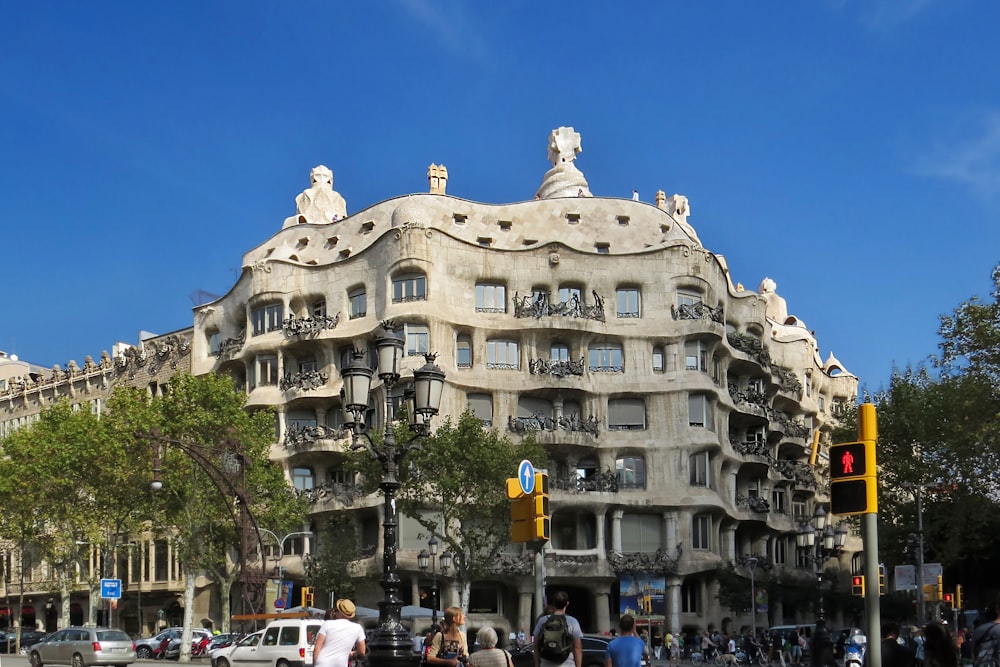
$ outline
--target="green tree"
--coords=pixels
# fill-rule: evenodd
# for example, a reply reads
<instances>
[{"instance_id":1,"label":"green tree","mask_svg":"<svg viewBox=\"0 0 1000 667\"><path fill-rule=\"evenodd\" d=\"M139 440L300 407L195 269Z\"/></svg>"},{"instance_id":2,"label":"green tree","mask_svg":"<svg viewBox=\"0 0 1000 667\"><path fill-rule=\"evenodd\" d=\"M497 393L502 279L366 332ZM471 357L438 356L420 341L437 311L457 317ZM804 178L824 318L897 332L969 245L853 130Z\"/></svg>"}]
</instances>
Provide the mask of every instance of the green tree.
<instances>
[{"instance_id":1,"label":"green tree","mask_svg":"<svg viewBox=\"0 0 1000 667\"><path fill-rule=\"evenodd\" d=\"M236 565L242 558L250 567L263 568L256 537L245 553L240 553L241 535L238 517L243 501L259 525L282 533L301 529L306 513L306 500L295 495L278 466L269 460L269 448L274 439L274 414L268 411L246 411L244 394L234 391L231 379L212 375L196 377L182 373L171 379L166 395L152 400L153 422L168 443L161 461L163 490L159 497L186 576L184 625L186 635L191 627L195 578L199 572L207 573L221 583L224 620L228 621L229 590L236 576ZM182 660L188 659L190 642L182 639Z\"/></svg>"},{"instance_id":2,"label":"green tree","mask_svg":"<svg viewBox=\"0 0 1000 667\"><path fill-rule=\"evenodd\" d=\"M370 573L364 571L359 562L366 554L363 550L357 525L348 515L342 514L330 520L317 542L320 546L308 559L305 570L305 577L308 585L321 589L330 595L329 603L333 601L333 596L340 597L355 598L359 579L371 578Z\"/></svg>"},{"instance_id":3,"label":"green tree","mask_svg":"<svg viewBox=\"0 0 1000 667\"><path fill-rule=\"evenodd\" d=\"M506 495L506 479L515 476L519 460L530 459L536 468L543 469L548 465L547 452L530 436L516 443L492 429L486 429L475 415L466 410L455 423L448 416L424 442L422 447L411 454L398 496L400 512L417 519L430 535L436 535L453 555L455 576L460 585L463 608L467 608L470 585L473 580L486 576L496 557L511 541L510 505Z\"/></svg>"}]
</instances>

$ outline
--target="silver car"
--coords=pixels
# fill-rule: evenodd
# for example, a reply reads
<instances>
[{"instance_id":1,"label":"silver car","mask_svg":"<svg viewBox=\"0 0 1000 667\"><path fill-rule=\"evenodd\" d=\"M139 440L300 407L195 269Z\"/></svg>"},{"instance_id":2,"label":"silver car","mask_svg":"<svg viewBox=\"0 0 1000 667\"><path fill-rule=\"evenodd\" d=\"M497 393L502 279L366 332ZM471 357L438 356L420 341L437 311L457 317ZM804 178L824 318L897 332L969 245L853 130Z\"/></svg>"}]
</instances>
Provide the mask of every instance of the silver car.
<instances>
[{"instance_id":1,"label":"silver car","mask_svg":"<svg viewBox=\"0 0 1000 667\"><path fill-rule=\"evenodd\" d=\"M137 660L134 642L126 633L119 629L98 627L69 627L50 635L30 648L29 659L32 667L42 667L46 664L66 664L75 667L86 667L90 665L127 665Z\"/></svg>"}]
</instances>

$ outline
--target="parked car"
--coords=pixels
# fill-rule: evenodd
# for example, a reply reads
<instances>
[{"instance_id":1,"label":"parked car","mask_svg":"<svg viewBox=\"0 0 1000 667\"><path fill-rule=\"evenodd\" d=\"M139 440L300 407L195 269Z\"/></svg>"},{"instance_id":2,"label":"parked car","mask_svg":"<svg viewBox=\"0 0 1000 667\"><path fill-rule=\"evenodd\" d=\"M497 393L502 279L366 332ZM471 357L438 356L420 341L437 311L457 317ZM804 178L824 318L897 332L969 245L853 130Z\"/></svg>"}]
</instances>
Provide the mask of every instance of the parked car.
<instances>
[{"instance_id":1,"label":"parked car","mask_svg":"<svg viewBox=\"0 0 1000 667\"><path fill-rule=\"evenodd\" d=\"M164 640L169 640L180 637L182 628L178 627L171 627L163 630L152 637L140 639L135 642L137 657L140 659L148 659L158 657L160 653Z\"/></svg>"},{"instance_id":2,"label":"parked car","mask_svg":"<svg viewBox=\"0 0 1000 667\"><path fill-rule=\"evenodd\" d=\"M582 657L583 665L577 667L606 667L606 654L608 643L615 638L601 635L586 634L581 638ZM512 655L514 667L534 667L533 644L529 644L521 649L509 649ZM646 667L650 664L648 654L644 654L642 664Z\"/></svg>"},{"instance_id":3,"label":"parked car","mask_svg":"<svg viewBox=\"0 0 1000 667\"><path fill-rule=\"evenodd\" d=\"M234 646L232 651L227 655L218 655L214 660L214 667L306 667L313 664L313 646L322 624L320 619L280 619L270 622L262 633L258 643L240 643Z\"/></svg>"},{"instance_id":4,"label":"parked car","mask_svg":"<svg viewBox=\"0 0 1000 667\"><path fill-rule=\"evenodd\" d=\"M92 665L104 665L123 666L136 662L136 654L134 642L124 631L115 628L97 627L70 627L51 634L31 647L29 654L31 667L42 667L46 664L66 664L75 667L84 667Z\"/></svg>"},{"instance_id":5,"label":"parked car","mask_svg":"<svg viewBox=\"0 0 1000 667\"><path fill-rule=\"evenodd\" d=\"M210 653L213 650L229 646L239 639L241 635L238 633L233 632L231 633L221 633L213 635L206 648L206 653Z\"/></svg>"},{"instance_id":6,"label":"parked car","mask_svg":"<svg viewBox=\"0 0 1000 667\"><path fill-rule=\"evenodd\" d=\"M227 645L210 649L208 654L212 667L217 667L218 660L223 660L227 665L229 656L237 647L244 646L255 646L259 643L260 639L263 634L263 630L261 630L238 639Z\"/></svg>"},{"instance_id":7,"label":"parked car","mask_svg":"<svg viewBox=\"0 0 1000 667\"><path fill-rule=\"evenodd\" d=\"M191 643L193 656L198 656L203 654L206 647L212 636L209 630L201 628L192 628ZM169 641L166 649L160 657L166 659L179 659L182 633L178 633L176 637L172 637Z\"/></svg>"},{"instance_id":8,"label":"parked car","mask_svg":"<svg viewBox=\"0 0 1000 667\"><path fill-rule=\"evenodd\" d=\"M15 653L17 649L17 628L6 628L0 631L0 653ZM33 645L45 637L46 633L22 628L21 633L20 642L21 652L25 654L25 649Z\"/></svg>"}]
</instances>

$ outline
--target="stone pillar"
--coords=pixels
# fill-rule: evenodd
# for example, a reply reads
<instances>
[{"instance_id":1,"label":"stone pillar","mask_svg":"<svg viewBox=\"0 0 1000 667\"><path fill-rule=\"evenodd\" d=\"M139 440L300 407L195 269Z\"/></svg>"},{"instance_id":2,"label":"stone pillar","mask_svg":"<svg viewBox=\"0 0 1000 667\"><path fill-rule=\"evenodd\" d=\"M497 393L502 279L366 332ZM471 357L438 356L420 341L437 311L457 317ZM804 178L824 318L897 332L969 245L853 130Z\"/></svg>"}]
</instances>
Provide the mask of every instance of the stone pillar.
<instances>
[{"instance_id":1,"label":"stone pillar","mask_svg":"<svg viewBox=\"0 0 1000 667\"><path fill-rule=\"evenodd\" d=\"M610 616L610 595L608 590L594 592L595 616L595 620L596 626L595 631L602 634L612 627Z\"/></svg>"},{"instance_id":2,"label":"stone pillar","mask_svg":"<svg viewBox=\"0 0 1000 667\"><path fill-rule=\"evenodd\" d=\"M518 615L515 623L517 628L524 628L526 635L531 639L534 628L533 623L535 619L532 616L532 610L533 588L526 589L522 588L519 592L518 611Z\"/></svg>"},{"instance_id":3,"label":"stone pillar","mask_svg":"<svg viewBox=\"0 0 1000 667\"><path fill-rule=\"evenodd\" d=\"M731 561L735 561L735 538L736 526L731 527L726 529L723 534L723 544L721 545L720 554L725 559Z\"/></svg>"},{"instance_id":4,"label":"stone pillar","mask_svg":"<svg viewBox=\"0 0 1000 667\"><path fill-rule=\"evenodd\" d=\"M279 444L284 442L285 440L287 425L287 417L285 404L280 404L282 405L275 406L277 410L278 432L278 440Z\"/></svg>"},{"instance_id":5,"label":"stone pillar","mask_svg":"<svg viewBox=\"0 0 1000 667\"><path fill-rule=\"evenodd\" d=\"M667 610L666 627L670 632L676 636L680 631L682 626L681 621L681 587L682 581L679 576L669 576L666 581L666 602Z\"/></svg>"},{"instance_id":6,"label":"stone pillar","mask_svg":"<svg viewBox=\"0 0 1000 667\"><path fill-rule=\"evenodd\" d=\"M601 561L606 561L605 530L606 508L597 513L595 518L596 528L596 546L599 563Z\"/></svg>"},{"instance_id":7,"label":"stone pillar","mask_svg":"<svg viewBox=\"0 0 1000 667\"><path fill-rule=\"evenodd\" d=\"M622 549L621 520L623 516L623 510L618 509L613 510L612 519L612 550L621 553Z\"/></svg>"},{"instance_id":8,"label":"stone pillar","mask_svg":"<svg viewBox=\"0 0 1000 667\"><path fill-rule=\"evenodd\" d=\"M655 202L657 207L662 209L666 209L666 196L664 190L657 190L655 197Z\"/></svg>"},{"instance_id":9,"label":"stone pillar","mask_svg":"<svg viewBox=\"0 0 1000 667\"><path fill-rule=\"evenodd\" d=\"M427 175L429 183L429 192L432 194L438 194L442 195L446 194L446 190L448 177L448 173L447 168L443 165L437 165L432 163L428 169Z\"/></svg>"}]
</instances>

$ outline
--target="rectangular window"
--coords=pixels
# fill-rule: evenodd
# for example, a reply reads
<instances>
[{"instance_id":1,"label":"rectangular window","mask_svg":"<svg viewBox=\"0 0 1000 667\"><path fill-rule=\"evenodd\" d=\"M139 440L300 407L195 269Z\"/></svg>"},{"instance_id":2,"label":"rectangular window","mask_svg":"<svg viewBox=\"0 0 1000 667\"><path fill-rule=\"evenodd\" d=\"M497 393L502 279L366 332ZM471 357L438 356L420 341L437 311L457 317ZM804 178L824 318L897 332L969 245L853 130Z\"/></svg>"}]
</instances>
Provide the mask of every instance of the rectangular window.
<instances>
[{"instance_id":1,"label":"rectangular window","mask_svg":"<svg viewBox=\"0 0 1000 667\"><path fill-rule=\"evenodd\" d=\"M716 385L722 386L722 380L723 376L722 363L720 357L714 357L712 363L712 374L713 380Z\"/></svg>"},{"instance_id":2,"label":"rectangular window","mask_svg":"<svg viewBox=\"0 0 1000 667\"><path fill-rule=\"evenodd\" d=\"M257 386L272 385L278 385L278 365L276 356L268 355L262 355L257 358Z\"/></svg>"},{"instance_id":3,"label":"rectangular window","mask_svg":"<svg viewBox=\"0 0 1000 667\"><path fill-rule=\"evenodd\" d=\"M561 287L559 290L559 301L562 303L569 303L575 300L575 302L582 304L582 293L580 288L576 287Z\"/></svg>"},{"instance_id":4,"label":"rectangular window","mask_svg":"<svg viewBox=\"0 0 1000 667\"><path fill-rule=\"evenodd\" d=\"M690 485L693 486L711 488L711 460L710 453L706 451L693 454L689 457L690 479Z\"/></svg>"},{"instance_id":5,"label":"rectangular window","mask_svg":"<svg viewBox=\"0 0 1000 667\"><path fill-rule=\"evenodd\" d=\"M589 360L588 364L590 372L623 372L623 353L621 345L615 344L600 344L589 347Z\"/></svg>"},{"instance_id":6,"label":"rectangular window","mask_svg":"<svg viewBox=\"0 0 1000 667\"><path fill-rule=\"evenodd\" d=\"M645 405L642 398L620 398L608 400L608 430L642 430L646 429L645 414Z\"/></svg>"},{"instance_id":7,"label":"rectangular window","mask_svg":"<svg viewBox=\"0 0 1000 667\"><path fill-rule=\"evenodd\" d=\"M652 355L652 370L655 372L663 372L665 369L665 356L664 349L658 346L653 348Z\"/></svg>"},{"instance_id":8,"label":"rectangular window","mask_svg":"<svg viewBox=\"0 0 1000 667\"><path fill-rule=\"evenodd\" d=\"M253 337L268 332L282 329L283 315L283 305L279 303L277 304L270 304L256 308L251 311L252 331Z\"/></svg>"},{"instance_id":9,"label":"rectangular window","mask_svg":"<svg viewBox=\"0 0 1000 667\"><path fill-rule=\"evenodd\" d=\"M785 489L772 489L772 504L773 508L776 513L784 514L787 512L786 497Z\"/></svg>"},{"instance_id":10,"label":"rectangular window","mask_svg":"<svg viewBox=\"0 0 1000 667\"><path fill-rule=\"evenodd\" d=\"M640 318L640 294L638 289L634 288L622 288L617 290L616 294L617 300L617 306L616 310L618 318Z\"/></svg>"},{"instance_id":11,"label":"rectangular window","mask_svg":"<svg viewBox=\"0 0 1000 667\"><path fill-rule=\"evenodd\" d=\"M476 312L498 313L502 313L506 312L506 307L505 286L498 284L477 284L475 288L476 290Z\"/></svg>"},{"instance_id":12,"label":"rectangular window","mask_svg":"<svg viewBox=\"0 0 1000 667\"><path fill-rule=\"evenodd\" d=\"M220 354L221 338L221 333L217 331L208 333L209 356L217 356Z\"/></svg>"},{"instance_id":13,"label":"rectangular window","mask_svg":"<svg viewBox=\"0 0 1000 667\"><path fill-rule=\"evenodd\" d=\"M406 275L393 280L393 302L396 303L422 300L426 300L426 278L422 275Z\"/></svg>"},{"instance_id":14,"label":"rectangular window","mask_svg":"<svg viewBox=\"0 0 1000 667\"><path fill-rule=\"evenodd\" d=\"M710 536L711 518L706 515L697 515L692 518L692 548L698 550L706 550L710 549Z\"/></svg>"},{"instance_id":15,"label":"rectangular window","mask_svg":"<svg viewBox=\"0 0 1000 667\"><path fill-rule=\"evenodd\" d=\"M697 580L684 580L681 586L681 611L687 613L693 613L700 614L702 608L700 602L700 582Z\"/></svg>"},{"instance_id":16,"label":"rectangular window","mask_svg":"<svg viewBox=\"0 0 1000 667\"><path fill-rule=\"evenodd\" d=\"M292 478L293 486L296 490L303 491L312 489L314 486L314 476L311 468L297 468L292 469Z\"/></svg>"},{"instance_id":17,"label":"rectangular window","mask_svg":"<svg viewBox=\"0 0 1000 667\"><path fill-rule=\"evenodd\" d=\"M703 428L714 432L714 417L711 403L709 399L706 395L699 394L689 395L689 426Z\"/></svg>"},{"instance_id":18,"label":"rectangular window","mask_svg":"<svg viewBox=\"0 0 1000 667\"><path fill-rule=\"evenodd\" d=\"M821 412L825 412L826 410L826 403L825 398L823 395L819 395L821 396L818 396L818 403L819 411Z\"/></svg>"},{"instance_id":19,"label":"rectangular window","mask_svg":"<svg viewBox=\"0 0 1000 667\"><path fill-rule=\"evenodd\" d=\"M702 302L702 298L700 294L689 292L678 291L677 296L677 302L678 308L685 307L689 307Z\"/></svg>"},{"instance_id":20,"label":"rectangular window","mask_svg":"<svg viewBox=\"0 0 1000 667\"><path fill-rule=\"evenodd\" d=\"M794 501L791 503L792 517L795 519L805 519L809 518L806 512L806 506L805 502L801 501Z\"/></svg>"},{"instance_id":21,"label":"rectangular window","mask_svg":"<svg viewBox=\"0 0 1000 667\"><path fill-rule=\"evenodd\" d=\"M555 344L550 347L550 361L555 362L565 362L569 361L569 347L565 345Z\"/></svg>"},{"instance_id":22,"label":"rectangular window","mask_svg":"<svg viewBox=\"0 0 1000 667\"><path fill-rule=\"evenodd\" d=\"M633 514L627 513L622 516L621 527L622 551L627 553L634 552L654 553L663 547L662 541L663 521L661 517L650 514Z\"/></svg>"},{"instance_id":23,"label":"rectangular window","mask_svg":"<svg viewBox=\"0 0 1000 667\"><path fill-rule=\"evenodd\" d=\"M487 342L487 368L511 370L519 370L519 355L518 344L516 341L502 340L492 340Z\"/></svg>"},{"instance_id":24,"label":"rectangular window","mask_svg":"<svg viewBox=\"0 0 1000 667\"><path fill-rule=\"evenodd\" d=\"M317 371L317 363L315 357L310 357L308 358L304 358L299 361L298 368L299 373L309 373Z\"/></svg>"},{"instance_id":25,"label":"rectangular window","mask_svg":"<svg viewBox=\"0 0 1000 667\"><path fill-rule=\"evenodd\" d=\"M427 354L429 350L429 330L426 325L405 324L406 356L414 356Z\"/></svg>"},{"instance_id":26,"label":"rectangular window","mask_svg":"<svg viewBox=\"0 0 1000 667\"><path fill-rule=\"evenodd\" d=\"M355 319L365 317L367 312L367 302L365 288L360 288L349 293L350 315L350 319Z\"/></svg>"},{"instance_id":27,"label":"rectangular window","mask_svg":"<svg viewBox=\"0 0 1000 667\"><path fill-rule=\"evenodd\" d=\"M787 563L787 547L785 538L777 537L774 542L774 549L772 557L773 562L777 565L783 565Z\"/></svg>"},{"instance_id":28,"label":"rectangular window","mask_svg":"<svg viewBox=\"0 0 1000 667\"><path fill-rule=\"evenodd\" d=\"M709 352L705 345L702 341L686 341L685 347L686 370L692 370L708 373Z\"/></svg>"},{"instance_id":29,"label":"rectangular window","mask_svg":"<svg viewBox=\"0 0 1000 667\"><path fill-rule=\"evenodd\" d=\"M468 394L467 397L469 411L487 427L491 427L493 422L493 415L492 394Z\"/></svg>"},{"instance_id":30,"label":"rectangular window","mask_svg":"<svg viewBox=\"0 0 1000 667\"><path fill-rule=\"evenodd\" d=\"M312 317L317 318L326 317L327 313L327 307L325 299L320 299L313 302L311 309Z\"/></svg>"},{"instance_id":31,"label":"rectangular window","mask_svg":"<svg viewBox=\"0 0 1000 667\"><path fill-rule=\"evenodd\" d=\"M467 335L460 335L457 339L457 366L460 368L471 368L473 364L473 359L471 345L471 337Z\"/></svg>"}]
</instances>

